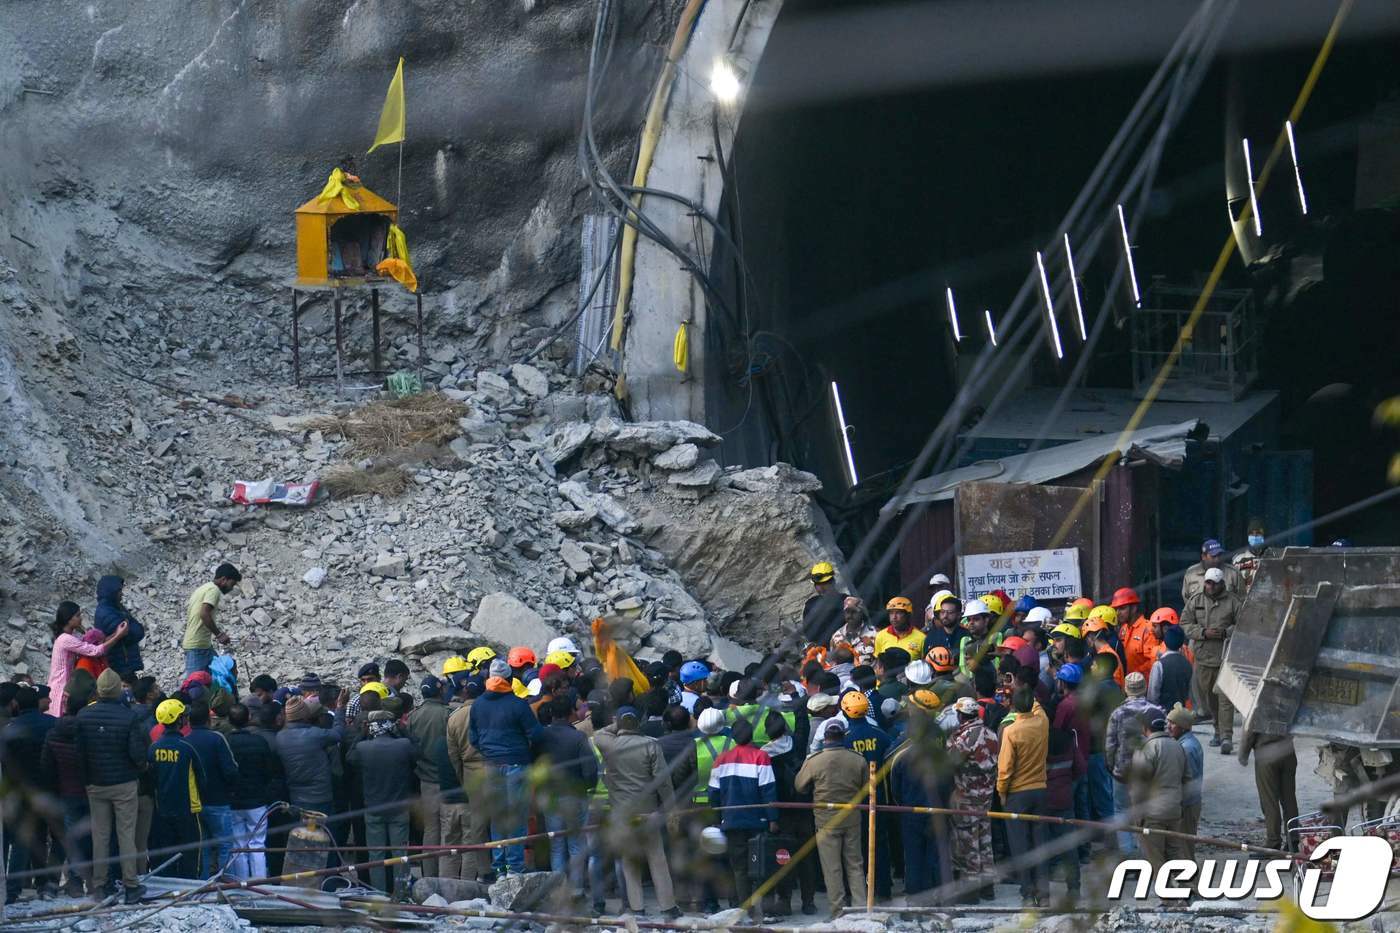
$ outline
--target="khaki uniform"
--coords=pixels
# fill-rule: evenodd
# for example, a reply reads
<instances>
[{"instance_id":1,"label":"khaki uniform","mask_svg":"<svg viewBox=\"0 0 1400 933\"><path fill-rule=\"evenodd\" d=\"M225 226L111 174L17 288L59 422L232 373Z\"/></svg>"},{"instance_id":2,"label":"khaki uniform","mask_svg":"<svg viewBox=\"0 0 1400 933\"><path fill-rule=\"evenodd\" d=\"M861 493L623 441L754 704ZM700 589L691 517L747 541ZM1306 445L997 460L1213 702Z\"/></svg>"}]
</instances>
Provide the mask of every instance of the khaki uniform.
<instances>
[{"instance_id":1,"label":"khaki uniform","mask_svg":"<svg viewBox=\"0 0 1400 933\"><path fill-rule=\"evenodd\" d=\"M1182 598L1184 602L1203 591L1204 574L1207 568L1199 561L1185 572L1182 585ZM1229 563L1223 562L1217 566L1223 571L1226 592L1241 598L1245 595L1246 589L1244 580L1235 566Z\"/></svg>"},{"instance_id":2,"label":"khaki uniform","mask_svg":"<svg viewBox=\"0 0 1400 933\"><path fill-rule=\"evenodd\" d=\"M1252 750L1254 754L1254 768L1256 784L1266 828L1265 847L1280 848L1285 841L1283 832L1288 821L1297 817L1299 812L1296 791L1296 777L1297 759L1292 737L1267 735L1251 732L1246 734L1240 752L1240 761L1244 762Z\"/></svg>"},{"instance_id":3,"label":"khaki uniform","mask_svg":"<svg viewBox=\"0 0 1400 933\"><path fill-rule=\"evenodd\" d=\"M1233 706L1225 695L1216 691L1216 686L1227 645L1242 606L1241 600L1227 589L1217 598L1212 598L1203 590L1187 600L1181 616L1181 628L1190 639L1195 658L1193 686L1202 702L1208 703L1213 707L1216 736L1223 741L1232 740L1234 712ZM1209 629L1219 629L1225 633L1222 637L1206 638L1205 631Z\"/></svg>"},{"instance_id":4,"label":"khaki uniform","mask_svg":"<svg viewBox=\"0 0 1400 933\"><path fill-rule=\"evenodd\" d=\"M833 912L847 906L845 893L848 886L855 905L864 905L867 893L863 864L859 810L814 810L817 847L830 906ZM812 793L814 803L833 803L846 804L865 801L868 785L868 767L862 755L848 748L827 746L807 759L796 776L795 787L798 793Z\"/></svg>"},{"instance_id":5,"label":"khaki uniform","mask_svg":"<svg viewBox=\"0 0 1400 933\"><path fill-rule=\"evenodd\" d=\"M485 780L485 761L469 740L470 711L476 700L468 700L448 718L446 731L449 760L457 772L467 802L464 841L468 845L484 844L490 842L490 808L480 804ZM463 880L471 880L491 873L491 849L478 849L462 858L460 870Z\"/></svg>"}]
</instances>

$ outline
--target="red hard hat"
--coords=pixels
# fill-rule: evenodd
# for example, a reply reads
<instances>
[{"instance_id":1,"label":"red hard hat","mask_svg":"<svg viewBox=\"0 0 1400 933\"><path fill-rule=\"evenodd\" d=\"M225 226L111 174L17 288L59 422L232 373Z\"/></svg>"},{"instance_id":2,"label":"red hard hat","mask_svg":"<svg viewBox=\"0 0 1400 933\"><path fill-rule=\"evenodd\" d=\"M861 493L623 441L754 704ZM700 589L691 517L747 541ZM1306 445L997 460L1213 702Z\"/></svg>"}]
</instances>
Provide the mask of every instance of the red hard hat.
<instances>
[{"instance_id":1,"label":"red hard hat","mask_svg":"<svg viewBox=\"0 0 1400 933\"><path fill-rule=\"evenodd\" d=\"M1003 649L1007 649L1013 651L1026 646L1027 642L1022 638L1018 636L1013 635L1005 638L999 647Z\"/></svg>"},{"instance_id":2,"label":"red hard hat","mask_svg":"<svg viewBox=\"0 0 1400 933\"><path fill-rule=\"evenodd\" d=\"M1150 621L1155 624L1160 624L1179 625L1179 620L1178 613L1170 607L1162 607L1152 613Z\"/></svg>"},{"instance_id":3,"label":"red hard hat","mask_svg":"<svg viewBox=\"0 0 1400 933\"><path fill-rule=\"evenodd\" d=\"M1116 589L1110 604L1113 608L1117 609L1127 605L1140 604L1140 599L1134 590L1127 587Z\"/></svg>"},{"instance_id":4,"label":"red hard hat","mask_svg":"<svg viewBox=\"0 0 1400 933\"><path fill-rule=\"evenodd\" d=\"M517 646L510 649L508 655L507 662L510 667L522 667L534 664L538 661L533 650L528 647L521 646Z\"/></svg>"}]
</instances>

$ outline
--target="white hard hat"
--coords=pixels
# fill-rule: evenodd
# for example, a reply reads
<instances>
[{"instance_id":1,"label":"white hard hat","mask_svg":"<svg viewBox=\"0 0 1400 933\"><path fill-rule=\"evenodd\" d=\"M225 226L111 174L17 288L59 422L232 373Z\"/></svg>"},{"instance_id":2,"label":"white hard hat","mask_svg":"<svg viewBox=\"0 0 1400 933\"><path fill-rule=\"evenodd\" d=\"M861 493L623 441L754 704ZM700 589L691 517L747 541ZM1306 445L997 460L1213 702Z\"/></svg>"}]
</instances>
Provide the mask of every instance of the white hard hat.
<instances>
[{"instance_id":1,"label":"white hard hat","mask_svg":"<svg viewBox=\"0 0 1400 933\"><path fill-rule=\"evenodd\" d=\"M1204 574L1204 580L1212 582L1224 582L1225 578L1223 570L1217 567L1213 567L1206 570Z\"/></svg>"},{"instance_id":2,"label":"white hard hat","mask_svg":"<svg viewBox=\"0 0 1400 933\"><path fill-rule=\"evenodd\" d=\"M968 618L976 615L991 614L991 610L979 599L972 599L965 604L964 608L963 617Z\"/></svg>"},{"instance_id":3,"label":"white hard hat","mask_svg":"<svg viewBox=\"0 0 1400 933\"><path fill-rule=\"evenodd\" d=\"M1041 624L1053 621L1052 615L1049 609L1041 606L1036 606L1029 610L1025 618L1025 622L1032 623Z\"/></svg>"},{"instance_id":4,"label":"white hard hat","mask_svg":"<svg viewBox=\"0 0 1400 933\"><path fill-rule=\"evenodd\" d=\"M721 855L725 853L728 847L726 835L719 826L708 826L702 830L700 844L701 850L710 855Z\"/></svg>"},{"instance_id":5,"label":"white hard hat","mask_svg":"<svg viewBox=\"0 0 1400 933\"><path fill-rule=\"evenodd\" d=\"M949 588L951 585L951 580L947 575L940 573L936 573L929 579L929 586L932 588Z\"/></svg>"},{"instance_id":6,"label":"white hard hat","mask_svg":"<svg viewBox=\"0 0 1400 933\"><path fill-rule=\"evenodd\" d=\"M537 677L527 685L527 694L532 697L538 697L542 691L543 681Z\"/></svg>"},{"instance_id":7,"label":"white hard hat","mask_svg":"<svg viewBox=\"0 0 1400 933\"><path fill-rule=\"evenodd\" d=\"M710 708L703 711L698 718L697 725L700 731L706 735L716 735L725 727L725 715L720 709Z\"/></svg>"},{"instance_id":8,"label":"white hard hat","mask_svg":"<svg viewBox=\"0 0 1400 933\"><path fill-rule=\"evenodd\" d=\"M922 686L930 684L933 680L931 667L923 660L911 661L905 668L904 673L906 681L910 684Z\"/></svg>"},{"instance_id":9,"label":"white hard hat","mask_svg":"<svg viewBox=\"0 0 1400 933\"><path fill-rule=\"evenodd\" d=\"M546 655L558 651L562 651L576 656L580 654L580 650L571 638L564 636L560 636L550 641L545 652Z\"/></svg>"}]
</instances>

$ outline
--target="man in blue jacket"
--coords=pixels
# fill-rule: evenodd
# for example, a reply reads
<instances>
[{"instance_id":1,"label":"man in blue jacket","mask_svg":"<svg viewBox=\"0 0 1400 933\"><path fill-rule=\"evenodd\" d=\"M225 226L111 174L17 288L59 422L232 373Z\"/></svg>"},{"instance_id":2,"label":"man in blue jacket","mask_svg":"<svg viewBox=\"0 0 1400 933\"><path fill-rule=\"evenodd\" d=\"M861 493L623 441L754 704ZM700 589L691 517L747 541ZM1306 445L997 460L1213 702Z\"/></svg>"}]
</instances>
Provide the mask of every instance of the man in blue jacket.
<instances>
[{"instance_id":1,"label":"man in blue jacket","mask_svg":"<svg viewBox=\"0 0 1400 933\"><path fill-rule=\"evenodd\" d=\"M209 877L226 866L230 860L232 845L232 792L239 779L239 768L225 735L210 728L210 711L206 702L200 700L189 703L188 713L191 730L185 740L199 756L205 779L201 787L202 805L201 820L205 836L210 842L202 862L203 877Z\"/></svg>"},{"instance_id":2,"label":"man in blue jacket","mask_svg":"<svg viewBox=\"0 0 1400 933\"><path fill-rule=\"evenodd\" d=\"M151 846L157 849L188 846L182 850L171 872L176 877L195 879L208 876L208 872L201 869L201 856L205 850L198 847L204 837L201 825L202 794L207 782L200 758L193 746L180 734L188 719L186 706L178 699L167 699L157 706L156 718L165 728L160 739L150 747L147 754L155 788L155 812L151 833Z\"/></svg>"},{"instance_id":3,"label":"man in blue jacket","mask_svg":"<svg viewBox=\"0 0 1400 933\"><path fill-rule=\"evenodd\" d=\"M144 637L144 627L122 603L124 578L113 575L104 575L98 582L94 624L104 635L111 636L123 621L128 623L127 635L111 646L106 657L109 668L117 672L124 683L131 685L144 665L139 645Z\"/></svg>"},{"instance_id":4,"label":"man in blue jacket","mask_svg":"<svg viewBox=\"0 0 1400 933\"><path fill-rule=\"evenodd\" d=\"M515 695L511 686L512 671L505 661L497 659L491 662L484 692L472 708L468 731L468 743L477 750L485 761L487 804L491 809L490 832L492 841L521 836L525 834L528 797L525 785L526 770L532 759L531 747L542 739L544 730L526 702ZM492 865L499 872L524 873L523 845L517 844L499 848Z\"/></svg>"}]
</instances>

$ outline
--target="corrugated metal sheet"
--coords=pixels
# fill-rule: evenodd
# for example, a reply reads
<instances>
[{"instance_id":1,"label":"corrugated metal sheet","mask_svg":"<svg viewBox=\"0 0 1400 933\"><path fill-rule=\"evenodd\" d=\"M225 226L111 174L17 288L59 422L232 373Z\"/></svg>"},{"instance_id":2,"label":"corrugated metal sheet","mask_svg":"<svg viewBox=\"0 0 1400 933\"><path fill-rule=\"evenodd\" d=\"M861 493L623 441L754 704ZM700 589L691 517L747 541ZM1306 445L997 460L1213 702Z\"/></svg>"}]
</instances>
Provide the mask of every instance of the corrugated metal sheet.
<instances>
[{"instance_id":1,"label":"corrugated metal sheet","mask_svg":"<svg viewBox=\"0 0 1400 933\"><path fill-rule=\"evenodd\" d=\"M920 615L932 596L933 589L928 586L928 580L934 573L941 572L956 581L956 556L954 550L954 510L952 501L931 502L900 543L900 557L901 593L910 597Z\"/></svg>"},{"instance_id":2,"label":"corrugated metal sheet","mask_svg":"<svg viewBox=\"0 0 1400 933\"><path fill-rule=\"evenodd\" d=\"M904 498L894 498L882 508L882 513L897 512L915 503L951 499L958 484L973 481L995 483L1045 483L1068 475L1098 462L1119 448L1117 434L1082 441L951 470L919 481ZM1126 458L1149 460L1165 467L1179 470L1185 459L1187 438L1197 430L1199 420L1190 420L1175 425L1142 429L1133 433L1127 443Z\"/></svg>"}]
</instances>

